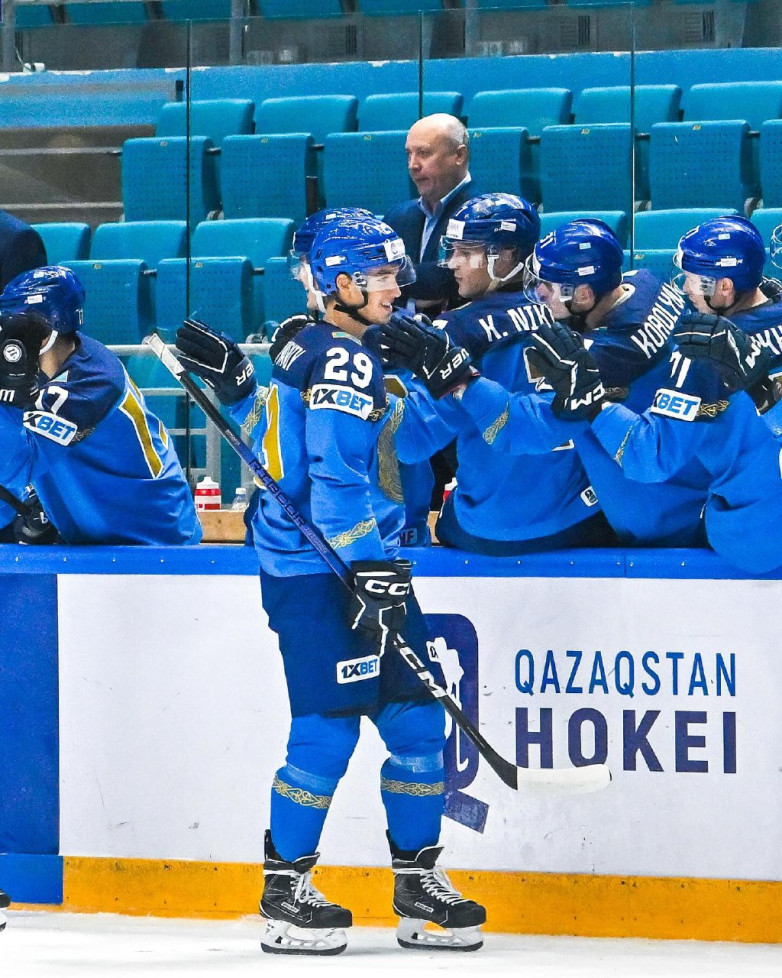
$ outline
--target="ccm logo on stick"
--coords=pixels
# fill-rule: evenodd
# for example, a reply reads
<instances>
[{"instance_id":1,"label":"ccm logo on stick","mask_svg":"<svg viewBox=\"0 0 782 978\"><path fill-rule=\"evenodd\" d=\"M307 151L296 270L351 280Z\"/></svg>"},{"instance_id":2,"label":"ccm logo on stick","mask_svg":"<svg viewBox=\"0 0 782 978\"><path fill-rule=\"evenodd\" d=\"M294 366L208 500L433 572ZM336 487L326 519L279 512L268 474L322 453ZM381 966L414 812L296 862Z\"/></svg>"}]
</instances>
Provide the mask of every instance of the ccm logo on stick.
<instances>
[{"instance_id":1,"label":"ccm logo on stick","mask_svg":"<svg viewBox=\"0 0 782 978\"><path fill-rule=\"evenodd\" d=\"M378 676L380 665L380 656L373 655L362 658L338 662L336 668L338 684L345 684L360 681Z\"/></svg>"}]
</instances>

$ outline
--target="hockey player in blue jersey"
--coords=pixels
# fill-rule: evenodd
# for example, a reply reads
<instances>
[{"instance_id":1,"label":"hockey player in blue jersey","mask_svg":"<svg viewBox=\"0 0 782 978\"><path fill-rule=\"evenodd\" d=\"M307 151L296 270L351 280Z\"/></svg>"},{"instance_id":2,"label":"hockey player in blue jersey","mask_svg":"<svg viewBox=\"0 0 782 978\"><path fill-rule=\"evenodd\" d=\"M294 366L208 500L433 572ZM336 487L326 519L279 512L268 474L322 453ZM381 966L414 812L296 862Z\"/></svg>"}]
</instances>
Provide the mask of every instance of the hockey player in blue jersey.
<instances>
[{"instance_id":1,"label":"hockey player in blue jersey","mask_svg":"<svg viewBox=\"0 0 782 978\"><path fill-rule=\"evenodd\" d=\"M236 348L226 360L189 358L185 362L211 384L251 440L264 465L305 517L318 529L353 572L352 597L270 494L263 492L252 526L260 565L263 604L282 651L292 717L286 762L276 773L272 789L270 830L266 836L262 912L268 921L261 946L272 953L338 954L346 945L344 930L352 923L351 911L326 900L310 882L317 846L331 801L357 743L361 714L370 717L390 751L379 775L395 877L393 907L401 919L398 938L403 947L479 948L485 908L458 895L436 864L444 795L444 714L394 651L384 651L388 631L401 630L416 653L426 657L426 626L410 585L410 563L399 559L399 536L404 521L394 443L411 412L397 411L395 398L387 394L380 362L361 340L369 326L388 321L409 267L403 244L389 226L374 218L336 220L315 236L309 262L313 282L324 301L324 319L305 327L277 355L268 391L260 389L248 373ZM186 323L177 338L187 351L192 328ZM451 935L423 930L427 920L447 928ZM428 440L427 424L421 423L421 439ZM199 343L207 344L203 325Z\"/></svg>"},{"instance_id":2,"label":"hockey player in blue jersey","mask_svg":"<svg viewBox=\"0 0 782 978\"><path fill-rule=\"evenodd\" d=\"M480 429L467 414L442 404L448 420L456 425L458 463L457 484L446 500L436 525L436 536L443 543L469 551L500 556L577 546L597 546L609 542L612 537L579 459L567 438L551 441L544 450L508 456L497 453L492 445L502 426L497 417ZM523 199L509 194L484 194L464 203L454 214L441 241L441 262L452 269L465 305L442 315L434 324L455 346L465 348L485 377L507 390L535 393L536 383L527 363L531 334L552 317L544 305L527 300L521 290L525 262L538 238L540 223L535 209ZM388 328L390 340L397 325L404 329L404 318L397 315ZM396 362L418 369L415 355L410 362L401 357Z\"/></svg>"},{"instance_id":3,"label":"hockey player in blue jersey","mask_svg":"<svg viewBox=\"0 0 782 978\"><path fill-rule=\"evenodd\" d=\"M561 413L589 419L593 433L633 480L664 482L694 460L703 469L706 498L703 512L709 545L737 566L752 572L768 571L782 565L782 538L767 529L782 520L782 485L779 446L747 397L734 391L746 386L760 411L766 411L774 404L775 384L768 377L774 362L767 350L776 344L782 322L782 304L775 289L770 299L761 286L765 254L762 239L750 222L741 217L727 216L706 221L682 237L676 257L682 290L695 310L678 324L672 337L678 345L671 357L668 376L656 393L651 407L641 415L607 399L596 363L573 334L540 334L540 348L546 375L559 392Z\"/></svg>"},{"instance_id":4,"label":"hockey player in blue jersey","mask_svg":"<svg viewBox=\"0 0 782 978\"><path fill-rule=\"evenodd\" d=\"M20 496L30 484L63 542L70 544L197 544L202 536L191 493L165 427L148 409L117 357L102 344L81 332L84 290L73 272L65 267L47 266L22 274L8 284L0 297L0 442L3 446L0 482Z\"/></svg>"}]
</instances>

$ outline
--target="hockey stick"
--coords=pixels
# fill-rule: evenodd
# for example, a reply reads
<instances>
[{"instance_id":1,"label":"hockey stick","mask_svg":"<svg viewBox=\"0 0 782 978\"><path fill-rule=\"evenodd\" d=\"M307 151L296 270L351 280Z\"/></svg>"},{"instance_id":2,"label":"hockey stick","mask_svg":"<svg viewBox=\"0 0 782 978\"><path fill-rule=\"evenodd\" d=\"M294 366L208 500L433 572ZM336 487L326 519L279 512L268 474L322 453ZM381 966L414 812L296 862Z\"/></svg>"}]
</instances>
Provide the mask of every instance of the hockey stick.
<instances>
[{"instance_id":1,"label":"hockey stick","mask_svg":"<svg viewBox=\"0 0 782 978\"><path fill-rule=\"evenodd\" d=\"M21 501L4 486L0 484L0 501L4 502L9 505L15 510L17 514L24 516L30 515L30 507Z\"/></svg>"},{"instance_id":2,"label":"hockey stick","mask_svg":"<svg viewBox=\"0 0 782 978\"><path fill-rule=\"evenodd\" d=\"M438 700L460 728L470 739L490 766L505 784L514 789L535 788L568 792L593 792L606 787L612 778L606 764L595 764L570 768L537 770L519 767L504 758L492 747L444 688L440 687L424 664L398 633L388 637L394 648L434 698ZM190 396L249 468L263 487L270 493L323 560L348 589L352 591L350 570L326 540L302 516L294 504L260 462L253 452L236 433L158 334L151 334L144 339L167 369Z\"/></svg>"}]
</instances>

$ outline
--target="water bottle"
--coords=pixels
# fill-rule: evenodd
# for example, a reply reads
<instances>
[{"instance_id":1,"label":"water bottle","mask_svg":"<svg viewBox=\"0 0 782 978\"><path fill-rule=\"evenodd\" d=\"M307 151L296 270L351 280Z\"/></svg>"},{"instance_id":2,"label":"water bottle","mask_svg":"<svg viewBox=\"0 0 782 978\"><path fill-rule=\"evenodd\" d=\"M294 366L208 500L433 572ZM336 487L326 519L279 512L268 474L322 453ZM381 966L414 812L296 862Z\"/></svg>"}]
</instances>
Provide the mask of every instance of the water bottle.
<instances>
[{"instance_id":1,"label":"water bottle","mask_svg":"<svg viewBox=\"0 0 782 978\"><path fill-rule=\"evenodd\" d=\"M234 511L242 512L246 510L248 505L247 490L240 485L236 490L230 509Z\"/></svg>"},{"instance_id":2,"label":"water bottle","mask_svg":"<svg viewBox=\"0 0 782 978\"><path fill-rule=\"evenodd\" d=\"M220 510L222 501L220 487L218 483L209 477L204 477L197 484L194 496L196 511L216 510Z\"/></svg>"}]
</instances>

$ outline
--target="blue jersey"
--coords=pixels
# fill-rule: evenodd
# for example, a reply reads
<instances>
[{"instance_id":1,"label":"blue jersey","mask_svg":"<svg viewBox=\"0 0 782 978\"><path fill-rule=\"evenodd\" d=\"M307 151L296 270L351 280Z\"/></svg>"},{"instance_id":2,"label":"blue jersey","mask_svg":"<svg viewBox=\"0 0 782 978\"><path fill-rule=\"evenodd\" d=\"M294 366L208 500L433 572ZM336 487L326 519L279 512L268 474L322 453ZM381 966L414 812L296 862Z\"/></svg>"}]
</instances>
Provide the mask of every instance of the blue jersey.
<instances>
[{"instance_id":1,"label":"blue jersey","mask_svg":"<svg viewBox=\"0 0 782 978\"><path fill-rule=\"evenodd\" d=\"M308 523L315 526L347 565L356 560L396 559L405 518L399 461L414 462L429 457L440 428L426 420L437 421L424 398L419 406L411 396L400 399L386 392L382 368L376 357L353 336L324 321L305 328L278 353L268 389L257 387L255 393L232 408L232 415L239 421L264 465ZM253 519L253 536L263 571L276 577L327 572L327 566L271 495L261 491L258 509Z\"/></svg>"},{"instance_id":2,"label":"blue jersey","mask_svg":"<svg viewBox=\"0 0 782 978\"><path fill-rule=\"evenodd\" d=\"M198 543L202 535L193 500L168 432L148 408L117 357L98 341L79 333L75 350L52 379L41 377L42 386L33 408L23 412L11 407L0 407L0 437L4 446L3 481L20 493L28 483L33 484L45 511L66 544L128 544L177 545Z\"/></svg>"},{"instance_id":3,"label":"blue jersey","mask_svg":"<svg viewBox=\"0 0 782 978\"><path fill-rule=\"evenodd\" d=\"M593 432L633 478L662 482L693 458L706 471L707 495L704 511L707 536L712 547L737 566L757 573L782 565L782 543L776 534L767 532L782 514L782 484L779 445L769 427L760 420L750 399L744 394L731 395L710 361L690 361L675 349L671 357L669 375L665 384L657 391L652 407L640 416L620 406L609 406L593 423ZM782 322L782 302L771 301L731 317L735 323L765 345L772 344Z\"/></svg>"},{"instance_id":4,"label":"blue jersey","mask_svg":"<svg viewBox=\"0 0 782 978\"><path fill-rule=\"evenodd\" d=\"M457 444L458 463L457 486L451 496L458 525L474 537L498 541L526 541L554 535L583 521L600 509L569 435L546 447L545 454L520 454L510 458L499 455L492 446L503 419L481 431L466 413L459 418ZM441 317L434 324L444 329L454 343L467 349L485 376L510 391L535 392L537 381L526 357L531 346L530 335L543 322L553 321L546 306L529 302L521 292L500 289Z\"/></svg>"}]
</instances>

